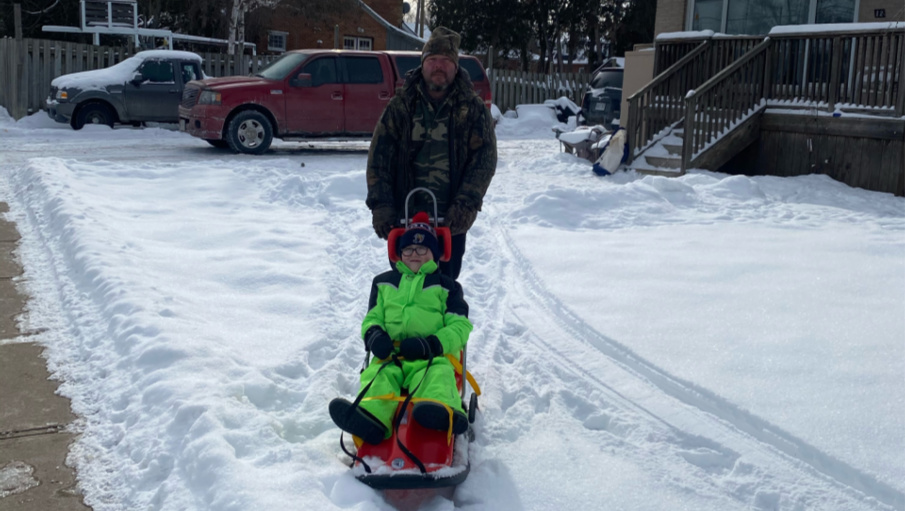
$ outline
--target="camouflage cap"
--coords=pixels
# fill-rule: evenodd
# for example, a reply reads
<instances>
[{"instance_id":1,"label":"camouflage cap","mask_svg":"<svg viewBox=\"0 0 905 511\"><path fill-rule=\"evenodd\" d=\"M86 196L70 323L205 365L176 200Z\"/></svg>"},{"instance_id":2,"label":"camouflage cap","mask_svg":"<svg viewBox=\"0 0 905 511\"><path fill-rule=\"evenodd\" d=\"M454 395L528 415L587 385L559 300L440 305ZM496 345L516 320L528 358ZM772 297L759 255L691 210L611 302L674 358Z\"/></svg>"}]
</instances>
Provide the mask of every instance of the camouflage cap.
<instances>
[{"instance_id":1,"label":"camouflage cap","mask_svg":"<svg viewBox=\"0 0 905 511\"><path fill-rule=\"evenodd\" d=\"M424 46L422 53L422 63L429 55L443 55L449 57L458 67L458 55L460 42L461 38L459 34L445 27L440 26L433 30L429 39Z\"/></svg>"}]
</instances>

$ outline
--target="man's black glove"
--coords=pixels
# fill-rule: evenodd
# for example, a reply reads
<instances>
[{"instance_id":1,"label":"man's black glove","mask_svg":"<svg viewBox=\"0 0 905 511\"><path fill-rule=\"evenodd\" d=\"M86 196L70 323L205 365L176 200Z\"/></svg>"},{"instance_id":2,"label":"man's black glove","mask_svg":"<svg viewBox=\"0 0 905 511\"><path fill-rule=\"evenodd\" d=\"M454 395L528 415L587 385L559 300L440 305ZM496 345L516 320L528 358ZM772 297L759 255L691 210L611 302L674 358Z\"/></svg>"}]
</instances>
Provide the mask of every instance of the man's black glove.
<instances>
[{"instance_id":1,"label":"man's black glove","mask_svg":"<svg viewBox=\"0 0 905 511\"><path fill-rule=\"evenodd\" d=\"M476 208L469 206L463 202L458 201L448 207L445 218L446 224L449 228L452 235L456 235L464 233L468 231L476 220L477 214Z\"/></svg>"},{"instance_id":2,"label":"man's black glove","mask_svg":"<svg viewBox=\"0 0 905 511\"><path fill-rule=\"evenodd\" d=\"M419 337L408 338L401 341L399 348L399 353L405 360L412 360L427 359L443 355L443 347L439 340L434 334L425 338Z\"/></svg>"},{"instance_id":3,"label":"man's black glove","mask_svg":"<svg viewBox=\"0 0 905 511\"><path fill-rule=\"evenodd\" d=\"M383 239L388 239L389 234L393 227L396 226L397 216L395 209L389 206L381 206L372 210L372 224L376 234Z\"/></svg>"},{"instance_id":4,"label":"man's black glove","mask_svg":"<svg viewBox=\"0 0 905 511\"><path fill-rule=\"evenodd\" d=\"M390 356L393 350L393 341L385 331L379 326L374 325L366 332L365 339L365 343L366 347L373 355L379 359L385 359Z\"/></svg>"}]
</instances>

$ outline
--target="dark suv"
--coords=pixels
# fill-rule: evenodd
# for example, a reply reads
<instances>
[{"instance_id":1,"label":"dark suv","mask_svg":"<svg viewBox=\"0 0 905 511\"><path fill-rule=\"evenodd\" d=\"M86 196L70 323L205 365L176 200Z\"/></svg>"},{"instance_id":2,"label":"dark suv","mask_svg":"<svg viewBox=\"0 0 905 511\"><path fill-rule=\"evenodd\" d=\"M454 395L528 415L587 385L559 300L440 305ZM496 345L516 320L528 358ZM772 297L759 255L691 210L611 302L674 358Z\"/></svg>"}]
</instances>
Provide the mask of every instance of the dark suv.
<instances>
[{"instance_id":1,"label":"dark suv","mask_svg":"<svg viewBox=\"0 0 905 511\"><path fill-rule=\"evenodd\" d=\"M138 53L119 63L107 68L62 75L52 81L50 94L45 105L49 116L57 122L68 123L76 130L80 129L86 124L104 124L112 127L116 123L130 123L135 124L148 121L178 123L178 108L185 84L192 80L203 78L201 57L191 52L164 50L151 50Z\"/></svg>"},{"instance_id":2,"label":"dark suv","mask_svg":"<svg viewBox=\"0 0 905 511\"><path fill-rule=\"evenodd\" d=\"M621 111L623 76L624 70L620 67L607 67L598 70L593 76L582 102L582 115L586 125L602 125L609 130L613 121L620 119Z\"/></svg>"}]
</instances>

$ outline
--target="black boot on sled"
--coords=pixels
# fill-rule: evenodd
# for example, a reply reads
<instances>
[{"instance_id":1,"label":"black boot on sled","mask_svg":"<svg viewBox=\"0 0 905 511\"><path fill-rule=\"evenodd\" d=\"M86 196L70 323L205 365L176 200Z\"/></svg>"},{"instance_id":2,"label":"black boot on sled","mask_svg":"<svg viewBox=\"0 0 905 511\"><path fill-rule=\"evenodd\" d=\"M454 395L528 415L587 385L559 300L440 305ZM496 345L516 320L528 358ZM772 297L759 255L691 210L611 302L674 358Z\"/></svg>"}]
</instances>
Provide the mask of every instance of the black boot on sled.
<instances>
[{"instance_id":1,"label":"black boot on sled","mask_svg":"<svg viewBox=\"0 0 905 511\"><path fill-rule=\"evenodd\" d=\"M387 430L383 424L370 413L359 406L353 407L353 403L345 399L337 398L330 402L329 411L331 418L340 429L358 437L370 444L376 445L383 441Z\"/></svg>"},{"instance_id":2,"label":"black boot on sled","mask_svg":"<svg viewBox=\"0 0 905 511\"><path fill-rule=\"evenodd\" d=\"M449 427L449 413L446 407L437 403L426 401L415 403L412 414L415 421L425 428L443 431L448 431ZM458 435L466 432L468 428L468 418L464 413L457 411L453 411L453 424L452 433Z\"/></svg>"}]
</instances>

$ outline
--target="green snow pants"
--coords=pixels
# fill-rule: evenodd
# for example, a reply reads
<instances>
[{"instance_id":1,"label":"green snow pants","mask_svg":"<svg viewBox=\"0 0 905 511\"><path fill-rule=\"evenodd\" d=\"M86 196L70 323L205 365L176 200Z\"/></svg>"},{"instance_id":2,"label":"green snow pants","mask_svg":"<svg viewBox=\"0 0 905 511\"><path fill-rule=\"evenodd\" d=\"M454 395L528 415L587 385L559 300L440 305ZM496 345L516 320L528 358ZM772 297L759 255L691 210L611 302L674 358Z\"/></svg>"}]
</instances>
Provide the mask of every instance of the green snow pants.
<instances>
[{"instance_id":1,"label":"green snow pants","mask_svg":"<svg viewBox=\"0 0 905 511\"><path fill-rule=\"evenodd\" d=\"M380 367L386 362L374 358L360 376L361 386L359 393L373 379L373 383L364 397L384 396L388 395L399 396L401 389L411 390L416 388L413 397L435 400L451 407L453 411L464 412L459 391L456 386L454 367L445 356L433 358L429 368L427 360L403 361L401 369L397 364L391 363L381 371ZM359 405L382 422L387 428L386 439L392 435L392 422L399 402L386 399L364 400Z\"/></svg>"}]
</instances>

